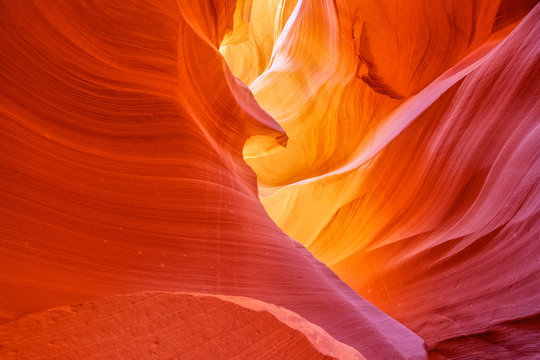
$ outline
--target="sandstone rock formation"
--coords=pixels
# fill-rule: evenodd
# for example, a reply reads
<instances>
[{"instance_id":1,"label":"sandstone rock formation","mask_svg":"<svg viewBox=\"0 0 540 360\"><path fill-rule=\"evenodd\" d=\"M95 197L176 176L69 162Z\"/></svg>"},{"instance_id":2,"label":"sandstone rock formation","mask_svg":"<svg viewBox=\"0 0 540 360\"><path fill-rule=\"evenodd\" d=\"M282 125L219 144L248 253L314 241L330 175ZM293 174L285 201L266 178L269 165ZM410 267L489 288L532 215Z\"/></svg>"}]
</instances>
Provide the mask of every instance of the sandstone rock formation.
<instances>
[{"instance_id":1,"label":"sandstone rock formation","mask_svg":"<svg viewBox=\"0 0 540 360\"><path fill-rule=\"evenodd\" d=\"M0 316L7 322L24 314L113 295L149 291L179 291L248 297L286 308L368 357L424 358L423 340L356 294L300 245L282 232L267 215L258 198L255 175L242 158L244 142L255 134L272 146L284 146L287 138L280 126L257 105L247 87L233 77L217 48L233 22L234 2L120 1L55 1L3 1L0 6L0 47L1 187Z\"/></svg>"},{"instance_id":2,"label":"sandstone rock formation","mask_svg":"<svg viewBox=\"0 0 540 360\"><path fill-rule=\"evenodd\" d=\"M55 359L70 358L75 359L92 358L125 359L141 358L150 359L272 359L285 357L289 359L351 359L366 360L355 349L338 342L321 329L288 310L248 298L180 293L148 292L108 297L86 303L55 308L22 317L15 321L0 326L0 358L5 359L35 359L40 358Z\"/></svg>"},{"instance_id":3,"label":"sandstone rock formation","mask_svg":"<svg viewBox=\"0 0 540 360\"><path fill-rule=\"evenodd\" d=\"M0 357L95 358L251 358L255 357L404 359L443 358L534 358L540 354L540 221L540 5L530 0L316 0L42 0L0 1L0 347Z\"/></svg>"},{"instance_id":4,"label":"sandstone rock formation","mask_svg":"<svg viewBox=\"0 0 540 360\"><path fill-rule=\"evenodd\" d=\"M535 1L445 1L300 1L278 36L266 68L253 80L246 78L258 102L280 123L290 137L288 147L280 152L252 154L246 159L257 173L263 204L277 224L333 270L356 291L424 338L433 355L466 358L520 358L539 354L540 308L539 252L540 144L539 128L540 10ZM245 46L226 45L225 57L233 66L246 55ZM259 38L252 36L249 41L256 45Z\"/></svg>"}]
</instances>

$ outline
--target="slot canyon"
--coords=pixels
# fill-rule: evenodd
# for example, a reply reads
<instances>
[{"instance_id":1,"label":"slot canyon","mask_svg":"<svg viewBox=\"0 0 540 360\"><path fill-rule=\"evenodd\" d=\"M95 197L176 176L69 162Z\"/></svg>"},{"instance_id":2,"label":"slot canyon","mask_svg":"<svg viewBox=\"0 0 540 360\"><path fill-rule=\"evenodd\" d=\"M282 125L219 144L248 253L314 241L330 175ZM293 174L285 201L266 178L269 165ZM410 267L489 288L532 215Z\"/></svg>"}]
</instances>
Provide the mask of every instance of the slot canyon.
<instances>
[{"instance_id":1,"label":"slot canyon","mask_svg":"<svg viewBox=\"0 0 540 360\"><path fill-rule=\"evenodd\" d=\"M531 0L0 0L0 359L491 359L540 359L540 5Z\"/></svg>"}]
</instances>

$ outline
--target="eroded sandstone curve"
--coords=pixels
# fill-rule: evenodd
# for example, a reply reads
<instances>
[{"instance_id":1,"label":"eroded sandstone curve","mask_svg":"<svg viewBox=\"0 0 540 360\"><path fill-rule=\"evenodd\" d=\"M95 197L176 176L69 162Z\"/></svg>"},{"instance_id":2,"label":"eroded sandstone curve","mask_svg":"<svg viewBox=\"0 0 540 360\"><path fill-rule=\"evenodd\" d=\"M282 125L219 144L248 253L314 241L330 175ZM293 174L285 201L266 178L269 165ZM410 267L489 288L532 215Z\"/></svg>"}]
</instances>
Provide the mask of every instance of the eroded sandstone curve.
<instances>
[{"instance_id":1,"label":"eroded sandstone curve","mask_svg":"<svg viewBox=\"0 0 540 360\"><path fill-rule=\"evenodd\" d=\"M538 346L540 290L539 234L540 148L539 27L540 9L536 1L327 1L299 1L275 44L268 64L249 85L259 103L279 122L289 136L288 148L274 152L249 153L246 160L257 174L261 199L270 215L285 232L298 240L356 291L424 337L433 357L504 358L536 357L540 350ZM228 45L225 57L232 65L249 54L240 46ZM249 41L257 45L257 37L251 37Z\"/></svg>"},{"instance_id":2,"label":"eroded sandstone curve","mask_svg":"<svg viewBox=\"0 0 540 360\"><path fill-rule=\"evenodd\" d=\"M258 198L255 175L241 157L245 141L255 135L267 140L269 147L285 146L287 138L279 124L257 105L249 89L232 75L218 49L223 38L234 26L235 1L153 1L149 0L33 1L0 1L0 242L0 315L5 322L40 310L120 294L150 291L179 291L249 297L286 308L323 329L339 342L349 345L367 357L425 358L424 340L356 294L302 246L281 231L268 216Z\"/></svg>"},{"instance_id":3,"label":"eroded sandstone curve","mask_svg":"<svg viewBox=\"0 0 540 360\"><path fill-rule=\"evenodd\" d=\"M97 358L118 359L138 358L153 359L251 359L273 359L285 356L289 359L323 359L366 360L363 356L352 348L337 341L322 329L286 309L249 298L227 296L161 292L146 292L113 296L75 305L59 307L27 315L0 326L0 356L4 359L70 358L85 359Z\"/></svg>"}]
</instances>

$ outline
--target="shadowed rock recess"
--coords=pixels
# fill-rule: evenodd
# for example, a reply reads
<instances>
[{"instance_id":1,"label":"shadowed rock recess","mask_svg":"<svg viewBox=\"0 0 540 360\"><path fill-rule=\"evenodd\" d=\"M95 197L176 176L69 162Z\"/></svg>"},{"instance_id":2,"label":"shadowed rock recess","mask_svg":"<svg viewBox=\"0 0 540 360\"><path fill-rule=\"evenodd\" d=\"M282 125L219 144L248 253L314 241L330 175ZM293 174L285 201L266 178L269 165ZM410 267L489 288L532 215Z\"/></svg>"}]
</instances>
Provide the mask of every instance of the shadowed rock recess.
<instances>
[{"instance_id":1,"label":"shadowed rock recess","mask_svg":"<svg viewBox=\"0 0 540 360\"><path fill-rule=\"evenodd\" d=\"M530 0L62 0L0 0L0 359L535 359L540 357L540 7Z\"/></svg>"}]
</instances>

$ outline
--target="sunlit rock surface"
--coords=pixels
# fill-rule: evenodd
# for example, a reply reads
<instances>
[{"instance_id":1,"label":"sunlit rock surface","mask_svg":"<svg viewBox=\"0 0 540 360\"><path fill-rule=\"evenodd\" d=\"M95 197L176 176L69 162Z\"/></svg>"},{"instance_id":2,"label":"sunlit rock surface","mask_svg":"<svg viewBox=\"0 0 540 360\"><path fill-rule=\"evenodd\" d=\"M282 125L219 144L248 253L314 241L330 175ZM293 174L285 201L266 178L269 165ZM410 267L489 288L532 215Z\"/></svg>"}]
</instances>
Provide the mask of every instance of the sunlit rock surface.
<instances>
[{"instance_id":1,"label":"sunlit rock surface","mask_svg":"<svg viewBox=\"0 0 540 360\"><path fill-rule=\"evenodd\" d=\"M433 358L534 358L540 355L540 261L539 255L540 155L540 8L535 1L326 1L299 1L280 34L274 36L274 48L262 72L258 66L235 73L249 84L259 104L279 122L289 136L288 148L275 152L245 153L247 161L257 173L262 202L272 218L287 233L300 242L359 293L424 338ZM224 45L221 50L233 70L253 57L245 48L261 48L260 35L249 37L249 45ZM277 10L274 16L276 24L283 14ZM263 1L253 1L253 9Z\"/></svg>"},{"instance_id":2,"label":"sunlit rock surface","mask_svg":"<svg viewBox=\"0 0 540 360\"><path fill-rule=\"evenodd\" d=\"M287 137L280 126L256 104L248 88L232 75L218 49L226 33L234 28L235 1L147 1L143 0L37 1L1 1L0 6L0 316L4 323L1 348L11 351L7 343L14 341L25 354L15 358L34 358L49 337L57 339L62 328L40 328L42 338L22 339L19 330L27 333L47 319L51 312L32 314L30 323L18 318L22 315L93 300L98 313L122 318L124 301L95 300L104 297L150 291L188 292L247 297L286 309L328 333L329 341L311 353L332 355L331 348L340 342L368 358L425 358L424 340L359 296L298 243L285 234L272 222L258 199L255 175L242 158L245 140L255 135L269 149L287 144ZM105 342L116 324L106 321L103 334L96 322L67 336L68 344L47 347L47 356L62 358L65 350L84 357L111 358L95 349L101 336ZM135 337L162 330L151 325L155 315L149 315L150 301L138 320L136 312L124 321L137 325ZM247 330L256 342L254 351L269 355L281 352L283 338L267 338ZM193 313L211 324L213 314L195 307ZM87 305L85 315L72 321L86 323L92 319L92 305ZM215 322L239 332L246 323L226 324L218 317ZM123 336L108 345L108 349L119 347ZM129 357L144 358L146 353L131 352ZM89 344L88 353L76 344ZM36 353L22 345L37 346ZM205 331L205 323L192 331ZM228 352L214 358L230 358ZM182 358L180 352L170 356ZM63 326L71 326L68 318Z\"/></svg>"},{"instance_id":3,"label":"sunlit rock surface","mask_svg":"<svg viewBox=\"0 0 540 360\"><path fill-rule=\"evenodd\" d=\"M0 3L0 358L58 358L265 358L468 359L537 358L540 353L540 205L540 5L530 0L386 0L192 0L19 0Z\"/></svg>"}]
</instances>

